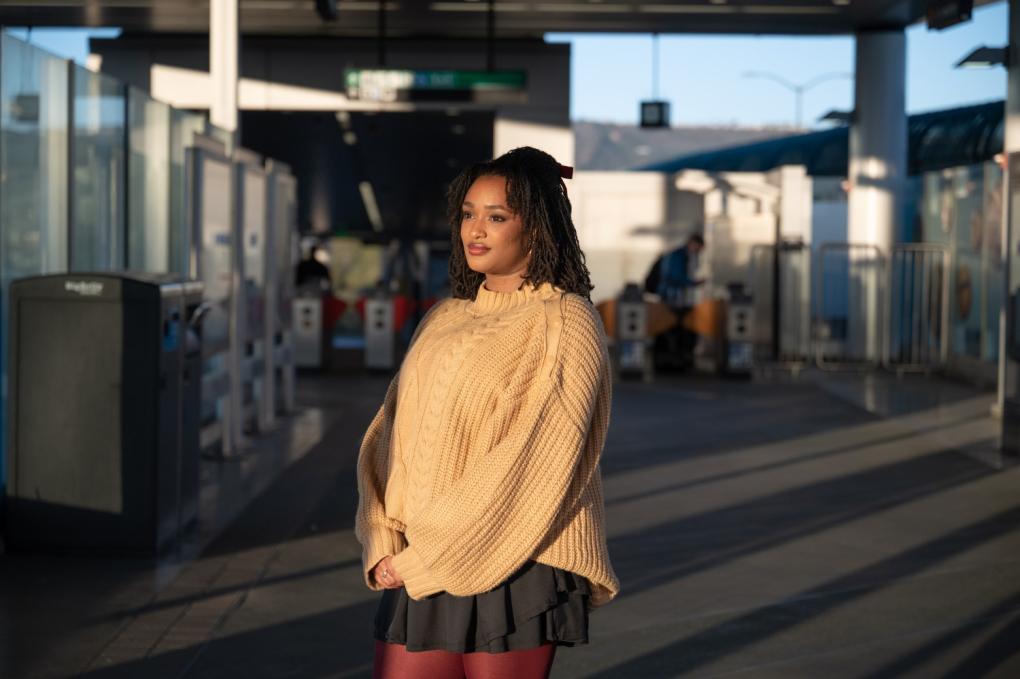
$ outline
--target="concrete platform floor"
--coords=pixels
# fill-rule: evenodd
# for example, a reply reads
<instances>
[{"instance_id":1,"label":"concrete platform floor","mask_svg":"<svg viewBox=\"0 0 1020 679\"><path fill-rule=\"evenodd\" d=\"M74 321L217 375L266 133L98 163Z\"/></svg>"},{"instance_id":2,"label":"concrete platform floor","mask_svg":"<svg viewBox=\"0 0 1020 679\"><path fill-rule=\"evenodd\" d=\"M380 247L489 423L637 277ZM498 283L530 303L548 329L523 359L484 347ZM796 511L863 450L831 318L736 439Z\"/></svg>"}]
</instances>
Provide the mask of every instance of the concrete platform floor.
<instances>
[{"instance_id":1,"label":"concrete platform floor","mask_svg":"<svg viewBox=\"0 0 1020 679\"><path fill-rule=\"evenodd\" d=\"M935 379L804 374L799 379L744 382L662 377L654 383L618 382L603 469L611 557L623 584L620 598L591 614L591 645L558 650L553 677L763 677L767 678L1020 677L1020 468L994 454L995 423L987 416L994 395ZM234 513L209 509L229 501L204 499L208 523L178 553L154 562L16 555L0 556L0 677L369 677L372 657L371 625L378 596L362 587L359 551L351 529L356 500L353 467L361 434L381 400L388 378L319 377L301 380L300 395L305 414L260 443L239 466L258 469L258 455L277 460L273 472L232 473L234 487L256 498Z\"/></svg>"}]
</instances>

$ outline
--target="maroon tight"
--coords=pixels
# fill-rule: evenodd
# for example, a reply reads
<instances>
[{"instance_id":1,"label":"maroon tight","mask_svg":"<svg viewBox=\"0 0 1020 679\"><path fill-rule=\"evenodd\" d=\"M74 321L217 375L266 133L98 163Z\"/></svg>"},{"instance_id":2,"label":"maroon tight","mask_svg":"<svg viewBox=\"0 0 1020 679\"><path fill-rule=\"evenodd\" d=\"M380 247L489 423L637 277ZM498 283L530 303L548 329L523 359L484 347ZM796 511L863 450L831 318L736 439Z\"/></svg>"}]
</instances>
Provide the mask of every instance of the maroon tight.
<instances>
[{"instance_id":1,"label":"maroon tight","mask_svg":"<svg viewBox=\"0 0 1020 679\"><path fill-rule=\"evenodd\" d=\"M420 678L437 679L547 679L553 661L556 645L548 644L532 649L494 653L479 652L459 653L441 650L410 652L403 645L376 640L372 679L416 679Z\"/></svg>"}]
</instances>

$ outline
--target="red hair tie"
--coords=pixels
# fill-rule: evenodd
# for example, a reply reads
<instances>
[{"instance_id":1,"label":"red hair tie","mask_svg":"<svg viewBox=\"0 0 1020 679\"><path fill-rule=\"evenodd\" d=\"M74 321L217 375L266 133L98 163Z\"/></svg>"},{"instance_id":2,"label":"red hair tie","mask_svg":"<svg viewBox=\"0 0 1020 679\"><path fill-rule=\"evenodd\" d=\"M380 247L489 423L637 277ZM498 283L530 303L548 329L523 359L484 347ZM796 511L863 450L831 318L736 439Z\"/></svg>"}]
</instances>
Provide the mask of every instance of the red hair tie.
<instances>
[{"instance_id":1,"label":"red hair tie","mask_svg":"<svg viewBox=\"0 0 1020 679\"><path fill-rule=\"evenodd\" d=\"M574 170L571 166L559 165L561 178L568 179L572 179Z\"/></svg>"}]
</instances>

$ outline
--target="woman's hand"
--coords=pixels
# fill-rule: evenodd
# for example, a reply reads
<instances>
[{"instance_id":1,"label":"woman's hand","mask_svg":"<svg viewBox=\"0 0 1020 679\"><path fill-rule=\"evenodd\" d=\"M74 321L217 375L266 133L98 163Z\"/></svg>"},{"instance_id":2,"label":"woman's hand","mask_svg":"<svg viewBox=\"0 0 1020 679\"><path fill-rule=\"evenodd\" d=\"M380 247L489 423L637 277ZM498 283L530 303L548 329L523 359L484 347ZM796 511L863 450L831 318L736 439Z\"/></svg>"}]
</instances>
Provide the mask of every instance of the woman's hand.
<instances>
[{"instance_id":1,"label":"woman's hand","mask_svg":"<svg viewBox=\"0 0 1020 679\"><path fill-rule=\"evenodd\" d=\"M393 589L403 586L403 581L396 572L392 564L392 556L387 555L373 569L373 576L375 581L387 589Z\"/></svg>"}]
</instances>

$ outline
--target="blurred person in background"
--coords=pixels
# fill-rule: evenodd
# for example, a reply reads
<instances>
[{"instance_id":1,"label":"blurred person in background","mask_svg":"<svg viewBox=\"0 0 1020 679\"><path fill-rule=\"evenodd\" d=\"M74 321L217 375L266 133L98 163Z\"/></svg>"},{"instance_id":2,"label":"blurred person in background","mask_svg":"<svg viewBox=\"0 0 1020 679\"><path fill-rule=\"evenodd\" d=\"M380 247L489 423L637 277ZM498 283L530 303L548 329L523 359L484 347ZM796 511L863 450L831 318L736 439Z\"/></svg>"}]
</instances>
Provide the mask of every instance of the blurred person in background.
<instances>
[{"instance_id":1,"label":"blurred person in background","mask_svg":"<svg viewBox=\"0 0 1020 679\"><path fill-rule=\"evenodd\" d=\"M314 243L309 249L306 257L297 264L296 271L296 285L298 289L305 287L317 288L322 292L330 292L332 288L331 276L328 267L320 260L325 254L320 245Z\"/></svg>"},{"instance_id":2,"label":"blurred person in background","mask_svg":"<svg viewBox=\"0 0 1020 679\"><path fill-rule=\"evenodd\" d=\"M693 278L692 273L695 268L695 258L704 250L705 242L701 234L692 234L684 244L656 259L645 280L645 291L657 295L681 319L690 312L693 304L691 291L696 287L704 284L704 280ZM656 360L656 369L670 368L683 369L692 366L694 349L697 342L697 335L680 323L655 338L653 353Z\"/></svg>"},{"instance_id":3,"label":"blurred person in background","mask_svg":"<svg viewBox=\"0 0 1020 679\"><path fill-rule=\"evenodd\" d=\"M694 267L692 262L704 249L704 239L700 234L694 234L689 237L683 246L678 247L656 259L645 280L645 291L659 295L663 302L672 307L681 308L690 306L688 295L689 290L704 283L704 279L695 279L690 275Z\"/></svg>"}]
</instances>

